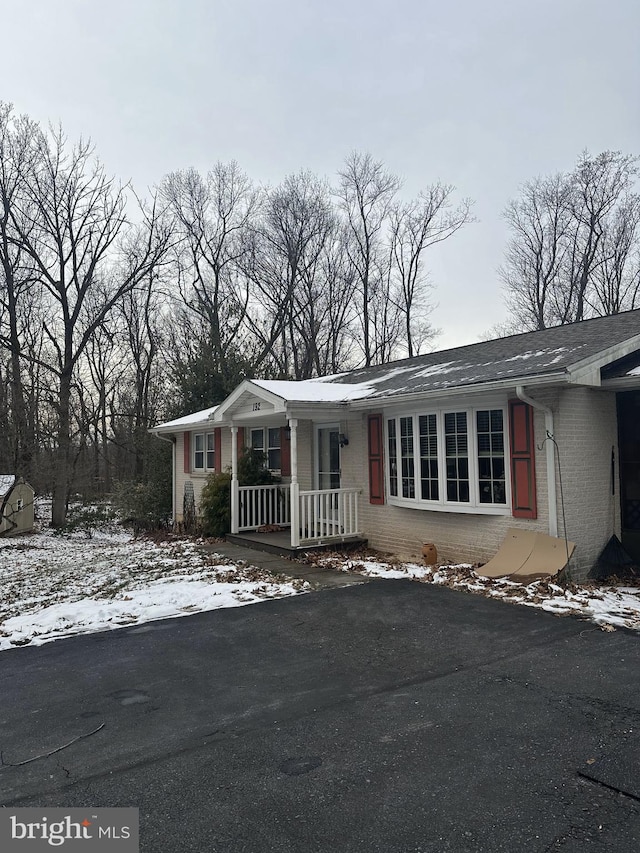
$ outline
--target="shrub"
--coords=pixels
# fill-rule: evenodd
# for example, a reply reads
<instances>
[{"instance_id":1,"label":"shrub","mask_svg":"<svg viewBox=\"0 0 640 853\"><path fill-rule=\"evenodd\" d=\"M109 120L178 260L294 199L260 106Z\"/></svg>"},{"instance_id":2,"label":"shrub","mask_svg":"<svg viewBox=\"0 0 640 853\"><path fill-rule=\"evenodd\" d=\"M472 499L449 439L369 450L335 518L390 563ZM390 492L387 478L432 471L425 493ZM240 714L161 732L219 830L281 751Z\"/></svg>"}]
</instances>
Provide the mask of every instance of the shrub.
<instances>
[{"instance_id":1,"label":"shrub","mask_svg":"<svg viewBox=\"0 0 640 853\"><path fill-rule=\"evenodd\" d=\"M201 493L200 502L200 518L203 534L209 536L222 537L229 533L231 528L231 475L228 471L209 475ZM238 459L238 480L240 485L267 485L279 482L279 478L275 477L265 466L266 457L262 452L246 449Z\"/></svg>"},{"instance_id":2,"label":"shrub","mask_svg":"<svg viewBox=\"0 0 640 853\"><path fill-rule=\"evenodd\" d=\"M117 510L123 524L131 525L136 533L146 530L163 528L168 526L172 515L172 503L171 482L157 480L148 482L122 481L117 484L112 495L112 501Z\"/></svg>"},{"instance_id":3,"label":"shrub","mask_svg":"<svg viewBox=\"0 0 640 853\"><path fill-rule=\"evenodd\" d=\"M257 485L268 485L276 483L281 480L273 475L266 466L266 455L260 451L254 450L247 447L239 457L238 462L238 480L240 485L250 486Z\"/></svg>"},{"instance_id":4,"label":"shrub","mask_svg":"<svg viewBox=\"0 0 640 853\"><path fill-rule=\"evenodd\" d=\"M208 536L223 537L231 530L231 474L227 472L210 474L201 492L200 505L200 512L202 524L202 532Z\"/></svg>"},{"instance_id":5,"label":"shrub","mask_svg":"<svg viewBox=\"0 0 640 853\"><path fill-rule=\"evenodd\" d=\"M86 505L78 502L70 505L67 515L65 524L61 527L54 529L54 535L64 535L70 533L83 532L87 538L92 538L95 529L108 528L116 521L116 513L108 502Z\"/></svg>"}]
</instances>

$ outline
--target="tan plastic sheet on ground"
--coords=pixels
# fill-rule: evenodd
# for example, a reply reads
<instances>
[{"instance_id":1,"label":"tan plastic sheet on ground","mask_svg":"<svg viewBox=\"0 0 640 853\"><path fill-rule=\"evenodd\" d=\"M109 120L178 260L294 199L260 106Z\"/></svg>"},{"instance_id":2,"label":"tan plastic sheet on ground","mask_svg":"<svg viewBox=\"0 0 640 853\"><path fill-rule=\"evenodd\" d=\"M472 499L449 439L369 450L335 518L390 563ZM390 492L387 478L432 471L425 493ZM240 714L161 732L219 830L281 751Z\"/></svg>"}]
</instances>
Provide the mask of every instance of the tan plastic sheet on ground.
<instances>
[{"instance_id":1,"label":"tan plastic sheet on ground","mask_svg":"<svg viewBox=\"0 0 640 853\"><path fill-rule=\"evenodd\" d=\"M574 543L536 532L510 527L498 552L487 564L476 570L479 575L491 578L508 577L519 581L556 575L564 567L575 548Z\"/></svg>"}]
</instances>

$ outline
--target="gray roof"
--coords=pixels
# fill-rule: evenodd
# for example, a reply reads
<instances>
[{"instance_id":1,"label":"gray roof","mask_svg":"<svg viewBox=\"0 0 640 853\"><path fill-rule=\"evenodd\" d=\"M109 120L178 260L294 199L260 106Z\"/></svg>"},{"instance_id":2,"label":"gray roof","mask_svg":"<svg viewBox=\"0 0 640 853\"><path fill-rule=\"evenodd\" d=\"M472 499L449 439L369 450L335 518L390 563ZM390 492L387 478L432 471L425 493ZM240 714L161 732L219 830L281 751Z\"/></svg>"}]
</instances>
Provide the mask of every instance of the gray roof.
<instances>
[{"instance_id":1,"label":"gray roof","mask_svg":"<svg viewBox=\"0 0 640 853\"><path fill-rule=\"evenodd\" d=\"M443 390L509 380L517 384L546 377L560 382L571 368L635 337L640 336L640 309L612 316L592 319L576 323L434 352L424 355L367 368L361 368L326 379L333 383L367 383L373 386L370 393L365 394L367 399Z\"/></svg>"}]
</instances>

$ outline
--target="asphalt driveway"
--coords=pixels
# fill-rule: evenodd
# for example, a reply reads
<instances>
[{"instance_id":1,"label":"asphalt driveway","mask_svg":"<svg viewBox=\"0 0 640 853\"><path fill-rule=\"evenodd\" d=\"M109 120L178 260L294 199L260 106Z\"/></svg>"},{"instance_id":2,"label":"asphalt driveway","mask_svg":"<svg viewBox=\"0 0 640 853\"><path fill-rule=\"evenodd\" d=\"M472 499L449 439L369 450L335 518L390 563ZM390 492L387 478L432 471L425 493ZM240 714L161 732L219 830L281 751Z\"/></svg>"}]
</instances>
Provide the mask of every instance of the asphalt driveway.
<instances>
[{"instance_id":1,"label":"asphalt driveway","mask_svg":"<svg viewBox=\"0 0 640 853\"><path fill-rule=\"evenodd\" d=\"M590 624L410 581L384 581L150 624L0 653L0 806L139 806L142 852L250 853L319 851L405 853L453 851L629 851L637 849L640 832L640 638L626 631L607 633ZM74 741L50 756L12 767Z\"/></svg>"}]
</instances>

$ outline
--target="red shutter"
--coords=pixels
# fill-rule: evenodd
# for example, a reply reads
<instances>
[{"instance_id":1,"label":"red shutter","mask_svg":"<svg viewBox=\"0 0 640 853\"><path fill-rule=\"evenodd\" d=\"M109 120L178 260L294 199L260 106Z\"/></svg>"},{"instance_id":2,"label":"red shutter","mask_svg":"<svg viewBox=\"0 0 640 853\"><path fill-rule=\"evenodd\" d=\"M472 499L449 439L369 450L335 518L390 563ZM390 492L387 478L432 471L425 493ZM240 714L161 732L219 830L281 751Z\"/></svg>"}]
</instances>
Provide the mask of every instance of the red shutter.
<instances>
[{"instance_id":1,"label":"red shutter","mask_svg":"<svg viewBox=\"0 0 640 853\"><path fill-rule=\"evenodd\" d=\"M222 470L222 428L214 428L214 464L216 473L220 473Z\"/></svg>"},{"instance_id":2,"label":"red shutter","mask_svg":"<svg viewBox=\"0 0 640 853\"><path fill-rule=\"evenodd\" d=\"M384 476L383 459L382 426L382 414L368 415L368 441L369 463L369 487L370 495L369 500L371 504L384 504Z\"/></svg>"},{"instance_id":3,"label":"red shutter","mask_svg":"<svg viewBox=\"0 0 640 853\"><path fill-rule=\"evenodd\" d=\"M190 473L191 468L190 449L190 432L183 432L184 455L183 466L184 473Z\"/></svg>"},{"instance_id":4,"label":"red shutter","mask_svg":"<svg viewBox=\"0 0 640 853\"><path fill-rule=\"evenodd\" d=\"M237 436L237 445L238 459L244 454L245 446L245 427L238 427Z\"/></svg>"},{"instance_id":5,"label":"red shutter","mask_svg":"<svg viewBox=\"0 0 640 853\"><path fill-rule=\"evenodd\" d=\"M284 426L280 430L281 462L281 476L291 476L291 444L290 433Z\"/></svg>"},{"instance_id":6,"label":"red shutter","mask_svg":"<svg viewBox=\"0 0 640 853\"><path fill-rule=\"evenodd\" d=\"M537 518L536 488L535 473L535 445L533 411L532 407L520 400L514 399L509 401L509 417L510 439L512 495L512 516L519 518Z\"/></svg>"}]
</instances>

